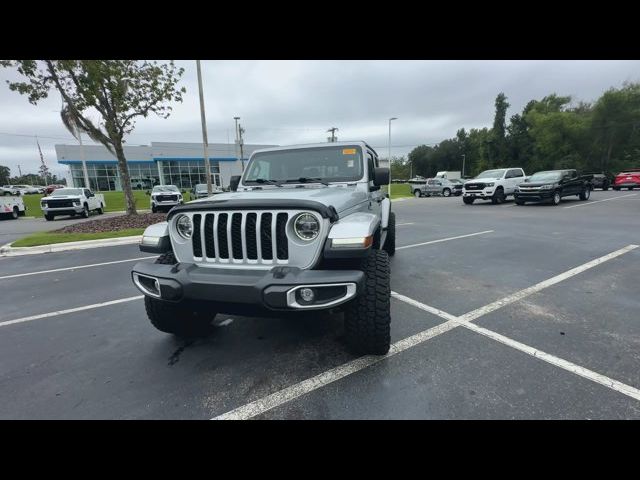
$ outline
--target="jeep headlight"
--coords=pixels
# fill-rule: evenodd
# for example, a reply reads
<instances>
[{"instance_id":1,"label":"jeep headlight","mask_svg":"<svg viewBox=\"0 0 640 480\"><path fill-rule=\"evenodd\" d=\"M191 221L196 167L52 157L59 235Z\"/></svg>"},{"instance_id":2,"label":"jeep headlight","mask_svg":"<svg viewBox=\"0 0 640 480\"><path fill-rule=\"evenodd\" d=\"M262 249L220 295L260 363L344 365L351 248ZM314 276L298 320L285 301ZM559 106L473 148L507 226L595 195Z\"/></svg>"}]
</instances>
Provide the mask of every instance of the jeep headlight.
<instances>
[{"instance_id":1,"label":"jeep headlight","mask_svg":"<svg viewBox=\"0 0 640 480\"><path fill-rule=\"evenodd\" d=\"M181 215L176 222L176 228L180 236L186 239L191 238L193 229L192 223L190 218L185 215Z\"/></svg>"},{"instance_id":2,"label":"jeep headlight","mask_svg":"<svg viewBox=\"0 0 640 480\"><path fill-rule=\"evenodd\" d=\"M543 185L539 188L542 190L548 190L553 188L553 185L551 184L545 184L547 185Z\"/></svg>"},{"instance_id":3,"label":"jeep headlight","mask_svg":"<svg viewBox=\"0 0 640 480\"><path fill-rule=\"evenodd\" d=\"M301 240L308 241L314 240L319 235L320 229L320 224L317 218L313 215L309 213L301 213L294 219L293 228L294 232Z\"/></svg>"}]
</instances>

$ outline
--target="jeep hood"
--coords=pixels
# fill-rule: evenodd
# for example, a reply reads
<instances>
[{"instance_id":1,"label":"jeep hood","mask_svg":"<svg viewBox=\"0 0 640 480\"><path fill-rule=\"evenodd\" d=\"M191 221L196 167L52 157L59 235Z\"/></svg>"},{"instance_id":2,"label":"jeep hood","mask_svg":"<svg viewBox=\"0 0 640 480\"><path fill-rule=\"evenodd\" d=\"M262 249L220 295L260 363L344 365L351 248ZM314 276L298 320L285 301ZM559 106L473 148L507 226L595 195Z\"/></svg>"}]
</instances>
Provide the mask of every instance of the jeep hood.
<instances>
[{"instance_id":1,"label":"jeep hood","mask_svg":"<svg viewBox=\"0 0 640 480\"><path fill-rule=\"evenodd\" d=\"M365 192L360 191L354 186L334 186L326 187L306 186L303 188L298 188L285 186L281 188L276 187L259 190L236 192L217 194L213 197L209 197L188 202L190 204L206 202L213 203L224 200L228 201L239 200L272 200L276 199L283 200L310 200L318 202L328 206L333 206L336 210L339 213L353 206L366 201L368 198Z\"/></svg>"}]
</instances>

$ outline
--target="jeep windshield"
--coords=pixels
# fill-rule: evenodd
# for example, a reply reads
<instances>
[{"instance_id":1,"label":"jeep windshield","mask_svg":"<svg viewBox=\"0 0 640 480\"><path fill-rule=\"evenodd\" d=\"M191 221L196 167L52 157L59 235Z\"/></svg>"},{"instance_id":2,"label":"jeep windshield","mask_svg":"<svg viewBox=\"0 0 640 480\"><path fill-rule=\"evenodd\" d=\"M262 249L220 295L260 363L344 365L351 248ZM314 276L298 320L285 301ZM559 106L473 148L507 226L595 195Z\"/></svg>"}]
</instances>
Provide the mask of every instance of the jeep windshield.
<instances>
[{"instance_id":1,"label":"jeep windshield","mask_svg":"<svg viewBox=\"0 0 640 480\"><path fill-rule=\"evenodd\" d=\"M82 193L81 189L69 188L64 188L62 189L57 189L52 192L51 196L63 196L78 195L78 196L82 195Z\"/></svg>"},{"instance_id":2,"label":"jeep windshield","mask_svg":"<svg viewBox=\"0 0 640 480\"><path fill-rule=\"evenodd\" d=\"M532 175L529 179L529 183L552 182L558 182L561 178L561 172L553 171L547 171L543 172L538 172Z\"/></svg>"},{"instance_id":3,"label":"jeep windshield","mask_svg":"<svg viewBox=\"0 0 640 480\"><path fill-rule=\"evenodd\" d=\"M349 182L361 180L363 176L363 166L361 149L357 146L342 146L305 148L256 153L252 158L251 163L243 180L244 184L317 183L334 182Z\"/></svg>"},{"instance_id":4,"label":"jeep windshield","mask_svg":"<svg viewBox=\"0 0 640 480\"><path fill-rule=\"evenodd\" d=\"M500 179L503 175L505 171L505 169L501 169L497 170L492 170L484 171L475 177L476 178L487 178Z\"/></svg>"}]
</instances>

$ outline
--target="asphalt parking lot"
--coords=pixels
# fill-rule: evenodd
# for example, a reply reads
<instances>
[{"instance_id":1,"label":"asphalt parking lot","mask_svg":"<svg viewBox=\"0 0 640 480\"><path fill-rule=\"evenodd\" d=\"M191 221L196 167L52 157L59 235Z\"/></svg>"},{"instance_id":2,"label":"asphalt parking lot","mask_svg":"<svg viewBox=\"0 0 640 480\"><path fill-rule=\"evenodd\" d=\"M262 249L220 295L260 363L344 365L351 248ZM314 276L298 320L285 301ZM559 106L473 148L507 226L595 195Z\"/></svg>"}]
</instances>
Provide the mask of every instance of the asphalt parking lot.
<instances>
[{"instance_id":1,"label":"asphalt parking lot","mask_svg":"<svg viewBox=\"0 0 640 480\"><path fill-rule=\"evenodd\" d=\"M593 192L589 202L567 199L559 206L476 203L467 207L459 197L409 199L392 205L397 216L399 249L392 261L392 349L386 357L355 357L345 350L341 317L324 315L291 319L262 319L219 315L211 337L186 342L157 331L148 323L139 291L131 284L129 271L137 258L154 259L132 245L0 259L0 419L153 419L257 418L264 419L640 419L640 237L640 192Z\"/></svg>"}]
</instances>

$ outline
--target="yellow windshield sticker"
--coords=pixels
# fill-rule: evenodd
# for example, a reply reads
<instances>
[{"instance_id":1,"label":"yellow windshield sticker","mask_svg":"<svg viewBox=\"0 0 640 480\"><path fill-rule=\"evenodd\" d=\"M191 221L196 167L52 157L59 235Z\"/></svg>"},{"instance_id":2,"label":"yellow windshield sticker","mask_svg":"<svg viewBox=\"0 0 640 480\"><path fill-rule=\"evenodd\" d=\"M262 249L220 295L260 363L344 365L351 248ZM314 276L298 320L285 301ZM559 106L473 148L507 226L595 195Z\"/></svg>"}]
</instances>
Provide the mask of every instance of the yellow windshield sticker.
<instances>
[{"instance_id":1,"label":"yellow windshield sticker","mask_svg":"<svg viewBox=\"0 0 640 480\"><path fill-rule=\"evenodd\" d=\"M343 149L342 153L344 154L342 155L355 155L356 153L356 149L354 148L349 148L347 149Z\"/></svg>"}]
</instances>

